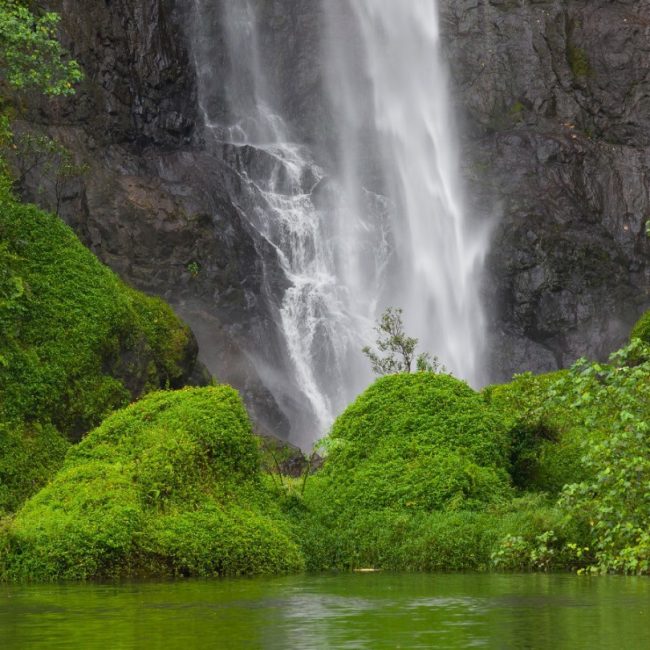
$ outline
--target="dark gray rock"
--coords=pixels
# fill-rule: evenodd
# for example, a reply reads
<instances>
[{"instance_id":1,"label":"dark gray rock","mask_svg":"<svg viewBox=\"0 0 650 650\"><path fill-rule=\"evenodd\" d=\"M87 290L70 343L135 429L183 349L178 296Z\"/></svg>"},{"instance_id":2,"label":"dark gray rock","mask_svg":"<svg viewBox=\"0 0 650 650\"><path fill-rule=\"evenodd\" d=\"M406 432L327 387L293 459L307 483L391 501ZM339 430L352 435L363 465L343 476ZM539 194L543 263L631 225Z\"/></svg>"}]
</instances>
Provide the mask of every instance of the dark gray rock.
<instances>
[{"instance_id":1,"label":"dark gray rock","mask_svg":"<svg viewBox=\"0 0 650 650\"><path fill-rule=\"evenodd\" d=\"M491 320L494 377L500 379L523 369L546 370L568 365L581 355L604 357L623 342L636 318L650 303L650 241L644 231L650 212L650 86L650 5L633 1L493 0L445 0L443 12L446 40L463 131L468 183L478 217L498 216L488 266L486 304L493 305Z\"/></svg>"}]
</instances>

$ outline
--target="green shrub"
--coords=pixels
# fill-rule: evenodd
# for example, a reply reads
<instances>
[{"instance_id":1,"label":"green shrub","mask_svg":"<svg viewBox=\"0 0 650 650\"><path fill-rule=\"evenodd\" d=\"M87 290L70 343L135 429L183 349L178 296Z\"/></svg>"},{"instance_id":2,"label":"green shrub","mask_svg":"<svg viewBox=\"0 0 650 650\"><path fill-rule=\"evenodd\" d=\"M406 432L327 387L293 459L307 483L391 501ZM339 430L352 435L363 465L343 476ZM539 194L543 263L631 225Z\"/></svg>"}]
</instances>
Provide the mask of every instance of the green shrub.
<instances>
[{"instance_id":1,"label":"green shrub","mask_svg":"<svg viewBox=\"0 0 650 650\"><path fill-rule=\"evenodd\" d=\"M485 404L481 397L465 384L449 376L430 373L415 373L389 376L379 379L354 402L336 421L326 442L330 453L321 474L325 479L322 489L332 493L326 498L339 507L347 505L372 508L405 507L430 511L447 507L456 509L501 499L509 492L507 472L508 442L503 424Z\"/></svg>"},{"instance_id":2,"label":"green shrub","mask_svg":"<svg viewBox=\"0 0 650 650\"><path fill-rule=\"evenodd\" d=\"M13 512L29 496L39 490L62 465L69 444L53 426L34 423L29 425L11 426L0 423L0 518L5 513Z\"/></svg>"},{"instance_id":3,"label":"green shrub","mask_svg":"<svg viewBox=\"0 0 650 650\"><path fill-rule=\"evenodd\" d=\"M134 548L134 537L143 525L144 513L139 501L139 496L126 468L98 461L77 465L67 465L51 483L26 502L12 522L8 530L9 544L8 554L4 559L8 576L12 578L42 580L79 579L128 573L128 563Z\"/></svg>"},{"instance_id":4,"label":"green shrub","mask_svg":"<svg viewBox=\"0 0 650 650\"><path fill-rule=\"evenodd\" d=\"M590 470L589 478L565 487L560 504L574 521L588 529L587 546L593 548L594 558L589 568L593 571L650 574L650 347L636 337L630 346L613 355L611 365L579 361L571 372L572 404L587 429L593 433L584 439L585 463ZM603 429L607 435L599 434Z\"/></svg>"},{"instance_id":5,"label":"green shrub","mask_svg":"<svg viewBox=\"0 0 650 650\"><path fill-rule=\"evenodd\" d=\"M0 330L5 334L0 341L0 420L34 420L53 423L63 434L77 436L97 425L106 414L148 390L177 385L183 374L192 334L162 301L144 296L127 287L82 245L70 229L54 216L0 195L0 237L7 255L12 255L11 279L5 279L5 286L14 287L12 300L0 301Z\"/></svg>"},{"instance_id":6,"label":"green shrub","mask_svg":"<svg viewBox=\"0 0 650 650\"><path fill-rule=\"evenodd\" d=\"M650 310L644 313L634 326L631 332L630 339L633 340L636 338L641 339L645 344L650 344Z\"/></svg>"},{"instance_id":7,"label":"green shrub","mask_svg":"<svg viewBox=\"0 0 650 650\"><path fill-rule=\"evenodd\" d=\"M289 526L279 517L271 518L268 514L235 505L225 509L209 503L199 511L163 515L153 518L144 533L140 551L143 556L145 569L150 573L160 573L160 565L165 566L168 574L176 576L202 576L260 574L272 574L301 569L305 561L291 536Z\"/></svg>"},{"instance_id":8,"label":"green shrub","mask_svg":"<svg viewBox=\"0 0 650 650\"><path fill-rule=\"evenodd\" d=\"M109 269L102 265L58 218L29 205L17 203L6 189L0 191L0 510L13 511L25 497L33 493L61 466L65 445L61 437L77 440L110 413L151 390L182 385L195 360L196 348L190 331L160 299L147 297L124 285Z\"/></svg>"},{"instance_id":9,"label":"green shrub","mask_svg":"<svg viewBox=\"0 0 650 650\"><path fill-rule=\"evenodd\" d=\"M246 413L235 390L225 386L152 394L110 417L69 452L63 468L48 485L28 501L8 525L7 550L1 562L5 578L46 580L138 575L226 575L281 572L302 568L302 555L291 539L288 524L265 490L260 475L258 445Z\"/></svg>"},{"instance_id":10,"label":"green shrub","mask_svg":"<svg viewBox=\"0 0 650 650\"><path fill-rule=\"evenodd\" d=\"M310 570L352 569L362 567L369 567L400 571L505 571L574 569L584 565L575 548L567 546L581 537L577 527L567 522L565 513L539 493L499 504L487 505L483 511L457 511L415 512L393 509L347 512L346 522L339 521L334 528L317 508L303 506L301 511L293 513L296 534L299 538ZM511 540L516 538L519 542L517 553L513 553L510 547ZM547 551L542 553L545 542Z\"/></svg>"}]
</instances>

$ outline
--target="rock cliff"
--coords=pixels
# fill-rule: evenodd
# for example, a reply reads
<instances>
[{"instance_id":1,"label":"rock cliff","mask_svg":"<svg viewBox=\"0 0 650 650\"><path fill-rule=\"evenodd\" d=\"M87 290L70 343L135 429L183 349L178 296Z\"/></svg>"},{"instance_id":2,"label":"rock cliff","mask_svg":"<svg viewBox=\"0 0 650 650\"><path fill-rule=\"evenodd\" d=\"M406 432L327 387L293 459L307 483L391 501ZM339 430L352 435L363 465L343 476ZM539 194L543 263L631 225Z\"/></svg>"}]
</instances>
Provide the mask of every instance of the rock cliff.
<instances>
[{"instance_id":1,"label":"rock cliff","mask_svg":"<svg viewBox=\"0 0 650 650\"><path fill-rule=\"evenodd\" d=\"M34 103L27 112L25 128L44 130L73 153L76 159L89 167L83 174L66 182L58 207L59 214L72 226L94 253L136 288L164 297L194 330L204 362L216 376L240 389L260 430L286 435L289 427L285 413L292 413L291 396L297 392L283 363L286 358L276 324L277 302L287 281L280 273L274 251L248 224L240 209L241 179L216 153L205 150L197 123L196 77L184 33L186 18L181 4L172 0L118 1L51 0L43 4L61 15L62 40L84 69L85 78L74 99ZM25 195L53 209L54 190L37 165L23 182ZM267 386L281 385L272 395Z\"/></svg>"},{"instance_id":2,"label":"rock cliff","mask_svg":"<svg viewBox=\"0 0 650 650\"><path fill-rule=\"evenodd\" d=\"M459 114L463 116L468 180L476 206L492 205L492 214L498 217L489 263L488 304L492 304L494 373L502 377L523 369L543 370L565 366L581 355L604 357L623 342L631 324L650 300L650 240L644 231L650 214L650 79L647 74L650 57L650 6L631 0L600 1L586 0L464 0L444 3L443 17L450 62L457 92Z\"/></svg>"},{"instance_id":3,"label":"rock cliff","mask_svg":"<svg viewBox=\"0 0 650 650\"><path fill-rule=\"evenodd\" d=\"M492 377L496 379L524 369L545 370L566 365L582 354L601 357L621 343L632 322L650 303L650 241L644 231L650 212L650 6L630 0L442 0L442 21L462 129L467 188L476 213L495 222L485 295L491 318ZM45 129L90 167L87 173L67 183L58 207L62 216L102 260L136 287L164 297L195 330L205 362L216 375L239 388L261 429L284 435L299 406L278 324L278 302L287 283L274 250L245 219L249 191L241 177L242 152L223 152L206 145L202 133L194 65L185 32L190 4L169 0L49 0L43 4L62 15L62 38L87 74L76 98L33 104L25 117L28 128ZM273 60L271 85L278 88L287 122L305 143L331 143L334 128L322 98L322 73L319 53L320 1L261 2L262 47ZM53 203L53 191L36 172L24 180L23 192L43 203ZM222 36L214 33L215 70L228 68ZM217 89L209 101L225 103L225 91Z\"/></svg>"}]
</instances>

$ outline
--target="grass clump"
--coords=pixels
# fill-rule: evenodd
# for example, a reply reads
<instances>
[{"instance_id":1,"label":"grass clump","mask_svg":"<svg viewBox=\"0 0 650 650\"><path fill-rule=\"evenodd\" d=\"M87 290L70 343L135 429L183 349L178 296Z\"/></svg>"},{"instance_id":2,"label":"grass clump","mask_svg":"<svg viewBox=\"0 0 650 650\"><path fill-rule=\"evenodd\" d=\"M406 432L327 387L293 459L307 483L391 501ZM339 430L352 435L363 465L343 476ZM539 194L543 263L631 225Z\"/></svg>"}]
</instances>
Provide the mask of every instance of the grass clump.
<instances>
[{"instance_id":1,"label":"grass clump","mask_svg":"<svg viewBox=\"0 0 650 650\"><path fill-rule=\"evenodd\" d=\"M5 579L32 580L83 579L122 576L227 575L277 573L303 568L303 557L290 536L289 526L265 490L261 477L258 445L246 413L235 390L224 386L155 393L110 417L69 452L63 468L47 486L25 503L8 525L1 565Z\"/></svg>"}]
</instances>

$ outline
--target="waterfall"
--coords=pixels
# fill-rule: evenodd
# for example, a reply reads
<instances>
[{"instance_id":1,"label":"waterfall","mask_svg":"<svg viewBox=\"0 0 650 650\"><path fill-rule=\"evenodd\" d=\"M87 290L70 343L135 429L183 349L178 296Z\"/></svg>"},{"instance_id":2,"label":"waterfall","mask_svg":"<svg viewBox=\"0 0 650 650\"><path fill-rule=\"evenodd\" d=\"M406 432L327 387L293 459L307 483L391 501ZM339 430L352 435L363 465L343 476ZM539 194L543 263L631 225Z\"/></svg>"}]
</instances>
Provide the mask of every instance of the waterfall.
<instances>
[{"instance_id":1,"label":"waterfall","mask_svg":"<svg viewBox=\"0 0 650 650\"><path fill-rule=\"evenodd\" d=\"M251 225L273 246L289 284L278 307L279 321L302 400L314 424L311 439L323 433L340 410L371 380L368 363L359 350L373 339L373 324L388 305L403 308L407 333L419 337L422 349L437 355L450 371L473 384L479 382L483 321L478 289L486 236L466 215L446 67L441 53L437 0L322 0L322 68L321 99L331 110L331 134L323 137L321 124L313 123L311 137L299 141L282 110L286 99L273 81L278 64L261 44L260 15L266 5L259 0L194 0L193 46L199 89L199 100L208 138L220 150L246 149L254 162L237 167L248 198L245 213ZM293 438L304 441L303 433L294 431Z\"/></svg>"},{"instance_id":2,"label":"waterfall","mask_svg":"<svg viewBox=\"0 0 650 650\"><path fill-rule=\"evenodd\" d=\"M328 86L339 128L339 179L344 190L339 204L341 229L351 233L355 243L363 240L356 233L373 228L359 207L370 184L387 197L391 206L391 275L382 281L381 304L403 307L407 331L418 337L422 348L438 356L450 371L473 384L480 384L484 320L478 291L488 233L466 215L447 68L441 50L437 0L411 0L402 3L391 0L336 0L324 3L328 22ZM361 291L376 280L374 268L366 266L362 247L348 253L354 261L345 271L345 284Z\"/></svg>"}]
</instances>

